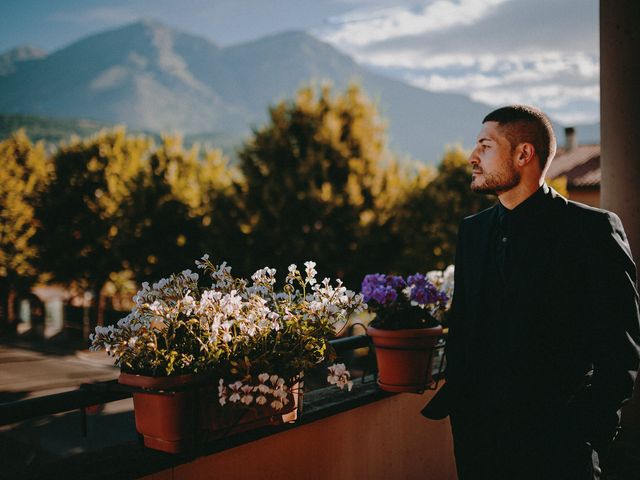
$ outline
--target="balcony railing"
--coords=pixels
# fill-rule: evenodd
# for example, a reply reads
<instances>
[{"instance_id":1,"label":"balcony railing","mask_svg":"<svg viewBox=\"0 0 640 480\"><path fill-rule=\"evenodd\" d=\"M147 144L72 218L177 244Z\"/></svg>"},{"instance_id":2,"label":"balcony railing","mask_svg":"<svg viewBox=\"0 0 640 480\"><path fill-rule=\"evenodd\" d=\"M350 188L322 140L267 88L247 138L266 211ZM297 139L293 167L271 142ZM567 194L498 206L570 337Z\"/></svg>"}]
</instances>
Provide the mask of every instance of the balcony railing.
<instances>
[{"instance_id":1,"label":"balcony railing","mask_svg":"<svg viewBox=\"0 0 640 480\"><path fill-rule=\"evenodd\" d=\"M296 423L265 427L201 444L187 454L170 455L145 448L139 442L131 441L131 435L122 443L91 451L81 451L71 456L54 458L36 465L18 465L10 475L5 471L9 478L76 478L139 478L169 469L173 469L201 458L294 429L389 398L394 395L381 391L376 385L375 362L367 336L359 335L330 341L341 359L352 354L355 349L368 349L366 354L357 358L349 368L361 374L354 381L354 389L348 393L338 391L335 387L304 391L304 407ZM80 411L74 417L79 419L81 436L87 437L87 412L97 405L102 405L129 398L133 389L119 384L115 380L81 385L77 390L30 399L0 404L0 426L4 426L4 436L12 433L7 426L24 422L32 422L39 418L74 411ZM437 357L442 360L442 344L437 347ZM442 361L436 361L436 369L441 371ZM91 435L100 435L91 428Z\"/></svg>"}]
</instances>

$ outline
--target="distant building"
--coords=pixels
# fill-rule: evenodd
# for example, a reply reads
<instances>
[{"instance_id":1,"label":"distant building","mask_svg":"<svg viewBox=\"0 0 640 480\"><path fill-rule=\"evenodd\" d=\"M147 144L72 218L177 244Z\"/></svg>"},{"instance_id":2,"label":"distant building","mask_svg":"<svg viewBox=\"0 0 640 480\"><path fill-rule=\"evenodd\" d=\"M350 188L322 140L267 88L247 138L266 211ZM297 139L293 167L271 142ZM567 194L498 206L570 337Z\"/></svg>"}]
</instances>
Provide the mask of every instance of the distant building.
<instances>
[{"instance_id":1,"label":"distant building","mask_svg":"<svg viewBox=\"0 0 640 480\"><path fill-rule=\"evenodd\" d=\"M555 157L547 173L547 179L553 179L565 176L567 183L567 191L570 199L596 207L600 206L600 184L601 180L600 157L601 149L599 144L592 144L578 145L576 132L573 126L565 129L566 140L564 147L559 147Z\"/></svg>"}]
</instances>

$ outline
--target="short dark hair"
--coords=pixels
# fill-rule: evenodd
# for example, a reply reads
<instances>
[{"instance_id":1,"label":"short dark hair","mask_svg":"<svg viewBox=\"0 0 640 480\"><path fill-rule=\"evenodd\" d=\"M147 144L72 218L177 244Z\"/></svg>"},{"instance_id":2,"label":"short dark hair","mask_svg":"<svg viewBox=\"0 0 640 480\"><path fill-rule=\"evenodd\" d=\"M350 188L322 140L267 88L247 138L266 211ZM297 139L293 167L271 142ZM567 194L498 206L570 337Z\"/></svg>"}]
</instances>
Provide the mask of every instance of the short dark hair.
<instances>
[{"instance_id":1,"label":"short dark hair","mask_svg":"<svg viewBox=\"0 0 640 480\"><path fill-rule=\"evenodd\" d=\"M539 159L541 170L544 171L554 157L556 150L556 137L550 120L540 109L525 105L511 105L494 110L485 117L482 123L493 121L498 123L501 129L513 148L520 143L525 142L532 144Z\"/></svg>"}]
</instances>

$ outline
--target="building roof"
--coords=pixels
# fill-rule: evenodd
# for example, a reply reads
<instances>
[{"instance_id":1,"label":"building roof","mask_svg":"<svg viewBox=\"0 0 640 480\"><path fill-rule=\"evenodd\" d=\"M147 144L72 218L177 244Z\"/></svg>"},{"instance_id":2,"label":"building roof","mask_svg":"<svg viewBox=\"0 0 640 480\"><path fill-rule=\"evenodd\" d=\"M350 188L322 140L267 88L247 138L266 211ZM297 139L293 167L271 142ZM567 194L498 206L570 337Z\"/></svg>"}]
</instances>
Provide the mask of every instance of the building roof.
<instances>
[{"instance_id":1,"label":"building roof","mask_svg":"<svg viewBox=\"0 0 640 480\"><path fill-rule=\"evenodd\" d=\"M568 150L564 148L559 148L551 164L547 173L547 178L552 179L563 176L567 178L567 188L599 187L601 179L600 158L600 144L591 144L589 145L579 145Z\"/></svg>"}]
</instances>

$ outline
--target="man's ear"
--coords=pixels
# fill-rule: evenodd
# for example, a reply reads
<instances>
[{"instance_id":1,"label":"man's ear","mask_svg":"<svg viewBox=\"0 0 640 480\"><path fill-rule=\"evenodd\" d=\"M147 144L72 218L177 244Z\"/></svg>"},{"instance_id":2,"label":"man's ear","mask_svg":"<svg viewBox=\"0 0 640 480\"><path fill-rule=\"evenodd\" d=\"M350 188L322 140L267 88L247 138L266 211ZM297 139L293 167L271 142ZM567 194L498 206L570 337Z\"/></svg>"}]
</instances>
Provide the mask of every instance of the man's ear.
<instances>
[{"instance_id":1,"label":"man's ear","mask_svg":"<svg viewBox=\"0 0 640 480\"><path fill-rule=\"evenodd\" d=\"M521 143L518 149L518 153L517 162L520 167L524 166L532 161L535 155L535 147L530 143Z\"/></svg>"}]
</instances>

